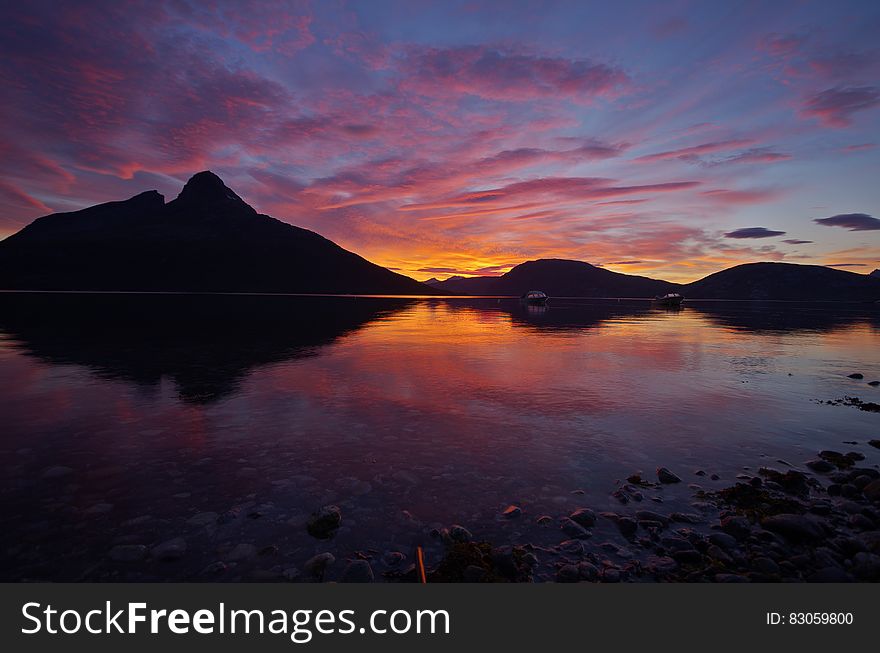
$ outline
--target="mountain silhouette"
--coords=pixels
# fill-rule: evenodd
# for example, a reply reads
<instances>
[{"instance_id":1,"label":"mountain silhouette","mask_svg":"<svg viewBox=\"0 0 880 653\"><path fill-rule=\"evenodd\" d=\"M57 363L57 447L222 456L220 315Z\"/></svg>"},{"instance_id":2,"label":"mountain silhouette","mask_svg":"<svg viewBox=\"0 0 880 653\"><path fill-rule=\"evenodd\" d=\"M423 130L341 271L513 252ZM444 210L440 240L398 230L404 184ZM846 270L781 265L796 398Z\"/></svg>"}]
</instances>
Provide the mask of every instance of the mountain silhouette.
<instances>
[{"instance_id":1,"label":"mountain silhouette","mask_svg":"<svg viewBox=\"0 0 880 653\"><path fill-rule=\"evenodd\" d=\"M125 381L147 389L158 388L162 379L172 380L182 401L192 404L209 404L234 394L242 381L254 370L266 365L315 356L326 346L380 318L406 308L414 300L402 298L371 298L295 297L252 295L214 295L83 293L0 293L0 334L8 346L46 363L82 366L101 378Z\"/></svg>"},{"instance_id":2,"label":"mountain silhouette","mask_svg":"<svg viewBox=\"0 0 880 653\"><path fill-rule=\"evenodd\" d=\"M683 286L681 292L688 298L758 300L826 301L870 301L880 299L880 279L861 274L820 266L765 262L739 265L710 275L698 281Z\"/></svg>"},{"instance_id":3,"label":"mountain silhouette","mask_svg":"<svg viewBox=\"0 0 880 653\"><path fill-rule=\"evenodd\" d=\"M532 289L541 290L553 297L648 297L676 290L679 286L673 283L640 276L622 274L579 261L560 259L540 259L519 264L506 273L498 277L454 277L433 286L455 294L480 295L519 295Z\"/></svg>"},{"instance_id":4,"label":"mountain silhouette","mask_svg":"<svg viewBox=\"0 0 880 653\"><path fill-rule=\"evenodd\" d=\"M0 288L40 290L163 291L370 294L442 294L438 290L374 264L311 231L297 227L256 212L214 174L208 171L193 175L176 199L167 203L157 191L148 191L124 201L111 202L69 213L57 213L40 218L0 243Z\"/></svg>"},{"instance_id":5,"label":"mountain silhouette","mask_svg":"<svg viewBox=\"0 0 880 653\"><path fill-rule=\"evenodd\" d=\"M875 270L871 272L869 276L880 278L880 269L875 269Z\"/></svg>"},{"instance_id":6,"label":"mountain silhouette","mask_svg":"<svg viewBox=\"0 0 880 653\"><path fill-rule=\"evenodd\" d=\"M880 299L880 276L858 274L821 266L778 263L755 263L736 266L710 275L698 281L684 285L644 277L618 273L578 261L555 259L542 259L517 265L507 273L498 277L453 277L441 282L432 282L433 286L455 294L472 295L519 295L531 289L541 290L553 297L632 298L649 298L669 292L679 292L689 299L785 300L800 301L872 301Z\"/></svg>"}]
</instances>

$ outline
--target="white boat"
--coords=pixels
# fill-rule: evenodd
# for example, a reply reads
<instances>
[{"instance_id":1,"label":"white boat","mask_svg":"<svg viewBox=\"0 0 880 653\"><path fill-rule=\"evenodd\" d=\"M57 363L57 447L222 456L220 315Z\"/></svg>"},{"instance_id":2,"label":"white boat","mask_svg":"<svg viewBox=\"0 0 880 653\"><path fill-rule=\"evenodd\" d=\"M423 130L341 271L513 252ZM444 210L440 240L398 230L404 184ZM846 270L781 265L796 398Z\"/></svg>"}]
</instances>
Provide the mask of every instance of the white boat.
<instances>
[{"instance_id":1,"label":"white boat","mask_svg":"<svg viewBox=\"0 0 880 653\"><path fill-rule=\"evenodd\" d=\"M521 296L521 301L528 304L537 305L541 305L546 304L549 298L544 292L537 290L530 290Z\"/></svg>"}]
</instances>

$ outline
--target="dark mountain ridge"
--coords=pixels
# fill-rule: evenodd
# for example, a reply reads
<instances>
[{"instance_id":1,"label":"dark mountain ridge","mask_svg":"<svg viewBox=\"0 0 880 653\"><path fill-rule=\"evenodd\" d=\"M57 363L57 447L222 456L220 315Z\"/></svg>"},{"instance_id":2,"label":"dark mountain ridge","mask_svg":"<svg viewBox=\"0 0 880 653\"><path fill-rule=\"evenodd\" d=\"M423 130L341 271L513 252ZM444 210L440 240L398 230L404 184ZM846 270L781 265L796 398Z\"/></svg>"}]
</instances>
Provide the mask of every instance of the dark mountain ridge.
<instances>
[{"instance_id":1,"label":"dark mountain ridge","mask_svg":"<svg viewBox=\"0 0 880 653\"><path fill-rule=\"evenodd\" d=\"M875 301L880 299L880 279L867 275L821 266L771 262L762 262L739 265L710 275L683 287L682 292L687 298L765 300L813 301Z\"/></svg>"},{"instance_id":2,"label":"dark mountain ridge","mask_svg":"<svg viewBox=\"0 0 880 653\"><path fill-rule=\"evenodd\" d=\"M53 290L234 292L337 294L446 294L419 282L376 265L313 232L256 212L214 174L208 171L193 175L176 199L166 203L160 193L150 190L123 201L105 203L74 212L52 214L38 219L0 243L0 289Z\"/></svg>"},{"instance_id":3,"label":"dark mountain ridge","mask_svg":"<svg viewBox=\"0 0 880 653\"><path fill-rule=\"evenodd\" d=\"M713 274L689 284L678 284L644 277L618 273L578 261L554 259L543 259L519 264L500 277L454 277L431 285L455 294L478 295L519 295L529 290L542 290L552 297L647 298L670 292L678 292L691 299L787 300L798 301L875 301L880 299L880 278L821 266L780 263L755 263L739 265Z\"/></svg>"},{"instance_id":4,"label":"dark mountain ridge","mask_svg":"<svg viewBox=\"0 0 880 653\"><path fill-rule=\"evenodd\" d=\"M677 290L680 285L646 277L622 274L579 261L560 259L542 259L526 262L516 266L506 273L497 277L453 277L434 286L456 294L509 295L519 295L531 289L541 290L554 297L648 297Z\"/></svg>"}]
</instances>

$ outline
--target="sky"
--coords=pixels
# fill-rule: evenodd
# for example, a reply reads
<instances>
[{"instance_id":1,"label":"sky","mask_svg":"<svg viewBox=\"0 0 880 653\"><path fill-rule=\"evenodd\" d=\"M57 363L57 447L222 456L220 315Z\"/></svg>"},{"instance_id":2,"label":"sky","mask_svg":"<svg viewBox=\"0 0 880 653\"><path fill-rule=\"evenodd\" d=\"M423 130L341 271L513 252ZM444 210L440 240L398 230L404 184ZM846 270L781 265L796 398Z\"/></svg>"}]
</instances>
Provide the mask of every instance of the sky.
<instances>
[{"instance_id":1,"label":"sky","mask_svg":"<svg viewBox=\"0 0 880 653\"><path fill-rule=\"evenodd\" d=\"M156 188L170 201L193 173L210 168L259 212L320 233L368 259L418 279L502 273L524 260L553 257L583 260L621 272L686 282L738 263L769 261L830 265L865 274L880 264L880 2L858 2L582 2L341 2L193 2L174 0L58 3L0 1L0 239L44 214L71 211Z\"/></svg>"}]
</instances>

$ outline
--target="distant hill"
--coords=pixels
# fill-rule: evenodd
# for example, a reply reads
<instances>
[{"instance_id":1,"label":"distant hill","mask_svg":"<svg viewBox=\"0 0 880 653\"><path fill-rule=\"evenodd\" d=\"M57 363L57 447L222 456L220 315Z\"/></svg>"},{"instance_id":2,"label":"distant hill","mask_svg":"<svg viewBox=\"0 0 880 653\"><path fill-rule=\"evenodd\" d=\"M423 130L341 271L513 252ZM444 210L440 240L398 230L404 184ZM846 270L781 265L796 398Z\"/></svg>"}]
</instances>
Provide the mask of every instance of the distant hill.
<instances>
[{"instance_id":1,"label":"distant hill","mask_svg":"<svg viewBox=\"0 0 880 653\"><path fill-rule=\"evenodd\" d=\"M723 299L825 301L874 301L880 299L880 274L864 275L821 266L774 263L745 264L715 273L695 282L684 285L638 276L617 273L582 262L556 259L543 259L520 264L500 277L453 277L441 282L432 282L433 286L455 294L478 295L519 295L530 289L542 290L552 297L615 297L648 298L669 292L680 292L688 299Z\"/></svg>"},{"instance_id":2,"label":"distant hill","mask_svg":"<svg viewBox=\"0 0 880 653\"><path fill-rule=\"evenodd\" d=\"M147 191L127 200L102 204L71 213L56 213L38 219L0 243L0 289L134 291L181 291L362 294L445 294L441 291L374 264L311 231L296 227L256 212L214 174L207 171L192 176L176 199L167 203L157 191Z\"/></svg>"},{"instance_id":3,"label":"distant hill","mask_svg":"<svg viewBox=\"0 0 880 653\"><path fill-rule=\"evenodd\" d=\"M869 276L876 277L880 278L880 269L876 269L872 272L871 272Z\"/></svg>"},{"instance_id":4,"label":"distant hill","mask_svg":"<svg viewBox=\"0 0 880 653\"><path fill-rule=\"evenodd\" d=\"M700 280L684 286L681 291L686 298L772 300L832 301L871 301L880 299L880 279L870 276L821 266L780 263L754 263L736 266L710 275Z\"/></svg>"},{"instance_id":5,"label":"distant hill","mask_svg":"<svg viewBox=\"0 0 880 653\"><path fill-rule=\"evenodd\" d=\"M542 259L526 262L516 266L500 277L452 277L433 286L455 294L482 295L520 295L529 290L541 290L553 297L649 297L677 290L680 285L640 276L622 274L579 261L560 259Z\"/></svg>"}]
</instances>

